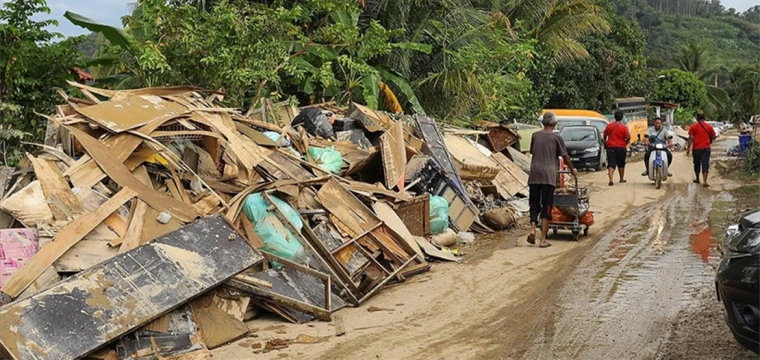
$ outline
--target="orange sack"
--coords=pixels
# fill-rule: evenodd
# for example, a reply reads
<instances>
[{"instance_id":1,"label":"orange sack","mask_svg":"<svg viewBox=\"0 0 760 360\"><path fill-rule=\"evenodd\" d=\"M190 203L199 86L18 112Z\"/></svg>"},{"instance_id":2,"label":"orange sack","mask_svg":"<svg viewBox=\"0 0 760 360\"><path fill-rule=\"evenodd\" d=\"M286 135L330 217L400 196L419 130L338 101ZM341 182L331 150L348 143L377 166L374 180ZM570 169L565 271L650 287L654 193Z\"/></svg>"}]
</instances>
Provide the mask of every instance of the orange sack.
<instances>
[{"instance_id":1,"label":"orange sack","mask_svg":"<svg viewBox=\"0 0 760 360\"><path fill-rule=\"evenodd\" d=\"M579 219L580 224L587 226L590 226L594 224L594 216L592 212L591 211L587 211L584 215L582 215Z\"/></svg>"},{"instance_id":2,"label":"orange sack","mask_svg":"<svg viewBox=\"0 0 760 360\"><path fill-rule=\"evenodd\" d=\"M552 222L570 222L575 221L573 217L561 211L558 207L554 206L552 206Z\"/></svg>"}]
</instances>

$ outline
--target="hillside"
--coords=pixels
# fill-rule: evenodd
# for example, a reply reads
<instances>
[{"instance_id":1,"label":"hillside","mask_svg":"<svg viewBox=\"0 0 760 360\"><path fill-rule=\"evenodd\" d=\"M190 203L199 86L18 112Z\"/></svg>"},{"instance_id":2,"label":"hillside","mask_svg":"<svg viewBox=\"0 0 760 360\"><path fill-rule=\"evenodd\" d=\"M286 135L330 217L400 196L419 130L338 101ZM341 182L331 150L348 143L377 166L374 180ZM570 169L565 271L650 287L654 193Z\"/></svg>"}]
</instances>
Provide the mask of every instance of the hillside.
<instances>
[{"instance_id":1,"label":"hillside","mask_svg":"<svg viewBox=\"0 0 760 360\"><path fill-rule=\"evenodd\" d=\"M734 9L726 9L717 1L687 0L673 1L672 4L681 3L680 8L672 5L662 7L659 0L614 0L618 14L637 21L646 33L647 41L645 53L649 58L649 66L657 68L675 67L672 57L679 47L690 42L695 42L705 47L709 64L729 69L742 65L760 56L760 24L757 19L760 15L760 6L753 8L742 14L737 13ZM688 11L682 9L696 9Z\"/></svg>"}]
</instances>

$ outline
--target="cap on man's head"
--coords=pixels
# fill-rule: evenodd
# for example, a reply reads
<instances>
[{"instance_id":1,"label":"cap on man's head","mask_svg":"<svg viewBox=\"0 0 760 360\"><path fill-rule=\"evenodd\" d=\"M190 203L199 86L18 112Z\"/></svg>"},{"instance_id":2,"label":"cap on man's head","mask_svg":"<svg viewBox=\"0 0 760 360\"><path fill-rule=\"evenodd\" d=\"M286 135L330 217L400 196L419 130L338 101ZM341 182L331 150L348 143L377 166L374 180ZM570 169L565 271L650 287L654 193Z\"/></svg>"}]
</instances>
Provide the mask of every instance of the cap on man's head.
<instances>
[{"instance_id":1,"label":"cap on man's head","mask_svg":"<svg viewBox=\"0 0 760 360\"><path fill-rule=\"evenodd\" d=\"M541 123L545 126L552 126L557 124L557 122L556 115L552 112L546 112L543 116Z\"/></svg>"},{"instance_id":2,"label":"cap on man's head","mask_svg":"<svg viewBox=\"0 0 760 360\"><path fill-rule=\"evenodd\" d=\"M622 121L624 116L624 113L621 111L617 111L614 113L614 117L616 121Z\"/></svg>"}]
</instances>

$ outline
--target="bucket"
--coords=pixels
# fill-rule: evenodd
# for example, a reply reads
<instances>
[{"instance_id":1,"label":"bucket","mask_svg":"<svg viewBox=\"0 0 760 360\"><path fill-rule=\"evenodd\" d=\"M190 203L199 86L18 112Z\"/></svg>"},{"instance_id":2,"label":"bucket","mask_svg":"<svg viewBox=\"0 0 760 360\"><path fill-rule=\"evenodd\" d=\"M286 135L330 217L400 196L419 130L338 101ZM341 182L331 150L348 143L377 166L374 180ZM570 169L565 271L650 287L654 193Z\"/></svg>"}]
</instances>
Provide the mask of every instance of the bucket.
<instances>
[{"instance_id":1,"label":"bucket","mask_svg":"<svg viewBox=\"0 0 760 360\"><path fill-rule=\"evenodd\" d=\"M752 139L751 134L740 134L739 137L739 154L740 158L744 158L744 154L746 150L750 147L751 141Z\"/></svg>"}]
</instances>

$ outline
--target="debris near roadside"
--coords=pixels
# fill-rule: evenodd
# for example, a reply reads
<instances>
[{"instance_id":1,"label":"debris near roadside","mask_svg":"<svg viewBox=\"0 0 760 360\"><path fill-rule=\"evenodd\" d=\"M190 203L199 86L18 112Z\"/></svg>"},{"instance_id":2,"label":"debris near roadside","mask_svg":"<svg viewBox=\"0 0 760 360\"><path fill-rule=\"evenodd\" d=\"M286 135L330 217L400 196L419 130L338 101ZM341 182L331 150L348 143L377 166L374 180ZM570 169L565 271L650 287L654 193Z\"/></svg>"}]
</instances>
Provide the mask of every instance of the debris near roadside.
<instances>
[{"instance_id":1,"label":"debris near roadside","mask_svg":"<svg viewBox=\"0 0 760 360\"><path fill-rule=\"evenodd\" d=\"M298 109L289 104L265 101L262 107L247 114L217 105L223 94L182 87L112 91L71 83L85 98L68 97L49 120L45 143L36 154L27 154L16 169L0 168L0 306L0 357L12 359L54 359L65 358L208 359L209 350L249 335L248 322L265 310L295 324L316 320L330 321L334 312L346 306L358 306L390 284L429 270L429 260L459 260L447 246L475 241L473 233L498 231L514 224L522 214L509 203L527 196L527 174L512 160L523 155L511 147L519 141L518 133L496 124L482 124L477 130L444 128L425 116L395 118L355 103L344 109L328 103ZM269 342L264 351L313 340Z\"/></svg>"}]
</instances>

